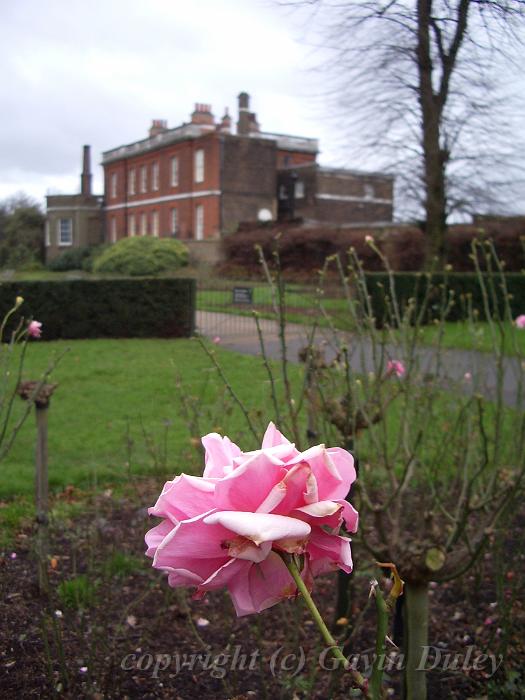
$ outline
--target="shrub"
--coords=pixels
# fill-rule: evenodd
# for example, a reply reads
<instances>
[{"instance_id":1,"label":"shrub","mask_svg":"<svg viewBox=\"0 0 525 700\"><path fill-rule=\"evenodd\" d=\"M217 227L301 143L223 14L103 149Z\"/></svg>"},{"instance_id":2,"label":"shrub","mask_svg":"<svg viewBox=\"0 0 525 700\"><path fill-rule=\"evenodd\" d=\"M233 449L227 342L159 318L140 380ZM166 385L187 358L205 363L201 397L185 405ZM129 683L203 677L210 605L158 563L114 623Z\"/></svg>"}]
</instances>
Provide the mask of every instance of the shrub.
<instances>
[{"instance_id":1,"label":"shrub","mask_svg":"<svg viewBox=\"0 0 525 700\"><path fill-rule=\"evenodd\" d=\"M88 279L74 280L5 282L0 285L0 318L6 313L15 298L19 296L24 297L24 314L43 322L42 341L64 338L74 339L106 337L188 337L193 333L195 314L195 279L148 279Z\"/></svg>"},{"instance_id":2,"label":"shrub","mask_svg":"<svg viewBox=\"0 0 525 700\"><path fill-rule=\"evenodd\" d=\"M82 269L87 272L93 272L93 268L96 260L112 245L110 244L107 243L96 246L92 246L90 249L90 254L83 259L82 264Z\"/></svg>"},{"instance_id":3,"label":"shrub","mask_svg":"<svg viewBox=\"0 0 525 700\"><path fill-rule=\"evenodd\" d=\"M143 236L123 239L106 250L94 262L93 271L97 273L114 273L135 276L149 276L176 269L186 264L188 260L188 252L186 246L179 241L172 239L161 239L154 237Z\"/></svg>"},{"instance_id":4,"label":"shrub","mask_svg":"<svg viewBox=\"0 0 525 700\"><path fill-rule=\"evenodd\" d=\"M47 264L48 269L55 271L61 271L78 270L83 269L85 260L89 258L91 253L91 248L87 247L81 247L77 248L73 248L62 253Z\"/></svg>"},{"instance_id":5,"label":"shrub","mask_svg":"<svg viewBox=\"0 0 525 700\"><path fill-rule=\"evenodd\" d=\"M365 243L365 236L372 235L378 247L388 259L391 268L397 271L417 271L422 269L424 257L424 233L415 226L397 226L361 229L319 227L315 228L286 224L271 227L263 227L237 233L224 239L225 267L235 266L249 273L258 271L259 265L255 245L261 246L268 261L272 260L273 251L278 247L281 267L284 273L308 274L323 267L325 257L339 253L344 265L348 262L347 254L350 247L354 248L365 270L371 272L384 270L379 256ZM507 271L519 272L525 265L523 246L520 237L524 231L519 223L511 224L504 221L483 226L471 225L451 226L447 240L447 259L456 272L475 271L470 256L473 239L492 239L500 260L505 264Z\"/></svg>"}]
</instances>

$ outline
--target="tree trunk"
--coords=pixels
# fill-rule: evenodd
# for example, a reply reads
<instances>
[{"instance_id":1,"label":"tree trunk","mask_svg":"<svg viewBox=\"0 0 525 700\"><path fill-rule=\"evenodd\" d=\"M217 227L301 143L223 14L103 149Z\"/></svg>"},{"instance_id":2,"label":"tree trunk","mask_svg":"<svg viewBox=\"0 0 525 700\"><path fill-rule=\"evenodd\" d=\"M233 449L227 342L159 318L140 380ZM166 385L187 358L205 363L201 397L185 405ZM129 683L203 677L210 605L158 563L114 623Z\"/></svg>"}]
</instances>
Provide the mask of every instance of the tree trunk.
<instances>
[{"instance_id":1,"label":"tree trunk","mask_svg":"<svg viewBox=\"0 0 525 700\"><path fill-rule=\"evenodd\" d=\"M445 257L446 211L445 170L448 157L447 152L440 147L440 131L442 112L442 100L439 95L435 94L432 82L433 66L430 45L431 0L418 0L417 5L418 33L417 57L419 80L419 98L421 113L422 142L425 195L425 269L432 267L436 257L440 268L444 265Z\"/></svg>"},{"instance_id":2,"label":"tree trunk","mask_svg":"<svg viewBox=\"0 0 525 700\"><path fill-rule=\"evenodd\" d=\"M426 675L424 668L425 653L428 646L428 585L424 583L414 583L406 582L404 588L405 606L405 618L404 641L405 662L404 693L405 700L427 700Z\"/></svg>"}]
</instances>

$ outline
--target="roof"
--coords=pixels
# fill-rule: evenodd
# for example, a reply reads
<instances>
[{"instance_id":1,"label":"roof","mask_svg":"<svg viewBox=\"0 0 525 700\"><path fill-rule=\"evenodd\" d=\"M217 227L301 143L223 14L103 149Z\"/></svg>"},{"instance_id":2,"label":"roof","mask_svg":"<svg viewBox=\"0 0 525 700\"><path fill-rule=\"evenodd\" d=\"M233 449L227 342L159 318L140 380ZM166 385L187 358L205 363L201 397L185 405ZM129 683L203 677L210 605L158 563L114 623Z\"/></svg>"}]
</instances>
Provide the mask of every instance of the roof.
<instances>
[{"instance_id":1,"label":"roof","mask_svg":"<svg viewBox=\"0 0 525 700\"><path fill-rule=\"evenodd\" d=\"M166 145L180 141L197 138L203 135L203 125L200 125L188 123L174 128L144 139L106 151L102 152L102 163L105 164L117 160L133 157L133 156L156 150Z\"/></svg>"},{"instance_id":2,"label":"roof","mask_svg":"<svg viewBox=\"0 0 525 700\"><path fill-rule=\"evenodd\" d=\"M102 163L106 164L114 161L133 157L150 151L154 151L167 145L181 141L198 138L208 133L215 132L215 127L190 123L185 124L144 139L106 151L102 152ZM230 136L241 138L260 138L275 141L279 149L318 153L318 143L317 139L265 132L253 132L248 135L231 134Z\"/></svg>"}]
</instances>

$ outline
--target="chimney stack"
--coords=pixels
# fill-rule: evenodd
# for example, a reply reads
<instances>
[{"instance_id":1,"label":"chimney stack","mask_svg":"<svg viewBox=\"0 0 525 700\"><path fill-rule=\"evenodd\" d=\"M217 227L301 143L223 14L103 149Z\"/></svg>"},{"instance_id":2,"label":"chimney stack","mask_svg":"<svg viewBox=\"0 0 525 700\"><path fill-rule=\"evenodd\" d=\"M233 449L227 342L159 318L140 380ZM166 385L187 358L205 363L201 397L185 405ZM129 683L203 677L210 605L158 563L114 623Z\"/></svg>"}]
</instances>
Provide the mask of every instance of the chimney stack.
<instances>
[{"instance_id":1,"label":"chimney stack","mask_svg":"<svg viewBox=\"0 0 525 700\"><path fill-rule=\"evenodd\" d=\"M228 111L228 109L226 106L225 112L221 120L220 124L218 124L217 129L222 133L231 133L231 118Z\"/></svg>"},{"instance_id":2,"label":"chimney stack","mask_svg":"<svg viewBox=\"0 0 525 700\"><path fill-rule=\"evenodd\" d=\"M90 145L83 145L83 167L81 175L81 194L85 196L91 196L91 182L92 178L90 164Z\"/></svg>"},{"instance_id":3,"label":"chimney stack","mask_svg":"<svg viewBox=\"0 0 525 700\"><path fill-rule=\"evenodd\" d=\"M151 138L166 131L167 129L167 120L157 119L153 119L152 124L149 130L149 137Z\"/></svg>"},{"instance_id":4,"label":"chimney stack","mask_svg":"<svg viewBox=\"0 0 525 700\"><path fill-rule=\"evenodd\" d=\"M249 94L245 92L241 92L238 96L238 111L237 134L240 135L248 135L250 132Z\"/></svg>"},{"instance_id":5,"label":"chimney stack","mask_svg":"<svg viewBox=\"0 0 525 700\"><path fill-rule=\"evenodd\" d=\"M191 116L191 123L206 127L215 127L215 122L214 117L211 110L212 109L210 104L196 103L195 108Z\"/></svg>"}]
</instances>

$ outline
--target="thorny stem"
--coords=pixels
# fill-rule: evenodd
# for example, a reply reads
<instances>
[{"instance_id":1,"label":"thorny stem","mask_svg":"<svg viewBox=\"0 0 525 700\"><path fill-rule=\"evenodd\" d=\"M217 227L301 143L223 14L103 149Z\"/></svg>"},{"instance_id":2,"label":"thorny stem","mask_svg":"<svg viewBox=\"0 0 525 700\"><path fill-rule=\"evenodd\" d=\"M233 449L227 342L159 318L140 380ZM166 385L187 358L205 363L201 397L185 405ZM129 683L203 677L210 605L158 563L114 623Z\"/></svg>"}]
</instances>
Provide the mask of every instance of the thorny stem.
<instances>
[{"instance_id":1,"label":"thorny stem","mask_svg":"<svg viewBox=\"0 0 525 700\"><path fill-rule=\"evenodd\" d=\"M269 380L273 406L274 406L275 416L278 425L281 425L281 420L279 404L276 393L276 384L266 351L263 334L261 328L259 314L254 311L253 315L256 327L264 365L268 375Z\"/></svg>"},{"instance_id":2,"label":"thorny stem","mask_svg":"<svg viewBox=\"0 0 525 700\"><path fill-rule=\"evenodd\" d=\"M218 372L220 377L232 398L237 404L241 410L246 420L248 426L252 434L258 442L260 436L258 434L256 430L246 408L235 392L231 384L225 375L213 352L212 353L200 337L198 339L199 343L207 355Z\"/></svg>"},{"instance_id":3,"label":"thorny stem","mask_svg":"<svg viewBox=\"0 0 525 700\"><path fill-rule=\"evenodd\" d=\"M354 684L362 693L365 698L370 698L368 690L368 681L357 671L352 669L348 660L344 655L325 623L302 578L293 556L282 554L282 557L296 585L324 640L330 649L334 657L342 663L344 669L350 672L352 676Z\"/></svg>"},{"instance_id":4,"label":"thorny stem","mask_svg":"<svg viewBox=\"0 0 525 700\"><path fill-rule=\"evenodd\" d=\"M374 700L381 698L382 683L385 649L385 641L388 629L388 606L381 592L376 589L375 596L377 619L376 637L375 644L375 656L370 679L370 688L371 696Z\"/></svg>"},{"instance_id":5,"label":"thorny stem","mask_svg":"<svg viewBox=\"0 0 525 700\"><path fill-rule=\"evenodd\" d=\"M31 395L27 401L25 408L17 422L12 429L11 434L4 445L4 439L6 432L7 423L4 424L0 438L0 463L9 451L18 433L30 412L33 406L34 400L46 382L47 379L51 374L64 356L70 351L67 347L63 352L58 355L50 364L35 387ZM18 376L21 377L21 368ZM13 401L14 393L11 399Z\"/></svg>"}]
</instances>

